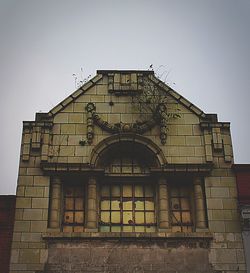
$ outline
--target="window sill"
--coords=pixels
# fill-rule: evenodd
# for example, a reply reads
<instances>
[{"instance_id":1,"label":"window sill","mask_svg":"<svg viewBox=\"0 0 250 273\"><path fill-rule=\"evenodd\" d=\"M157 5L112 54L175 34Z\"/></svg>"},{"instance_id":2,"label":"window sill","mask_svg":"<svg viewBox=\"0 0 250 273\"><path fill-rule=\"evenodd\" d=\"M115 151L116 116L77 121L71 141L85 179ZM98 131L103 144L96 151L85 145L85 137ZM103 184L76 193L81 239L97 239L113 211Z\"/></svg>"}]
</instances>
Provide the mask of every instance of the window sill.
<instances>
[{"instance_id":1,"label":"window sill","mask_svg":"<svg viewBox=\"0 0 250 273\"><path fill-rule=\"evenodd\" d=\"M137 232L80 232L82 233L74 232L49 232L41 234L44 240L52 240L59 239L57 240L63 239L61 240L68 239L106 239L124 239L128 238L139 239L176 239L183 240L187 239L198 240L212 240L213 236L211 232L206 231L202 232L198 232L186 233L178 232L174 233L170 232L155 232L151 233Z\"/></svg>"}]
</instances>

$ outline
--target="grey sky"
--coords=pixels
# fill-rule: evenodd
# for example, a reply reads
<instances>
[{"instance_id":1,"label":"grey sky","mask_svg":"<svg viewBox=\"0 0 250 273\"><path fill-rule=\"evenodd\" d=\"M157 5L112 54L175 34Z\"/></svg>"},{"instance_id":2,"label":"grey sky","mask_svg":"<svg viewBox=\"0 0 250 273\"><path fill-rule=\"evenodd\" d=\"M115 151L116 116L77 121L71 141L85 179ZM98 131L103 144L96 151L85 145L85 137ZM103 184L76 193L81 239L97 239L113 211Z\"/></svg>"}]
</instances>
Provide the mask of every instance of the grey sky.
<instances>
[{"instance_id":1,"label":"grey sky","mask_svg":"<svg viewBox=\"0 0 250 273\"><path fill-rule=\"evenodd\" d=\"M249 141L250 130L249 125L250 110L248 106L249 100L250 72L250 1L238 0L204 0L126 1L89 1L5 0L0 1L0 111L2 119L0 139L1 157L0 171L1 175L0 186L0 194L15 194L22 126L22 120L33 120L35 112L41 111L46 112L75 90L73 72L79 75L81 66L85 76L90 74L94 75L97 69L147 69L151 63L156 69L162 65L158 72L170 71L168 81L174 89L207 113L217 113L220 121L230 121L232 133L236 163L249 163L250 146Z\"/></svg>"}]
</instances>

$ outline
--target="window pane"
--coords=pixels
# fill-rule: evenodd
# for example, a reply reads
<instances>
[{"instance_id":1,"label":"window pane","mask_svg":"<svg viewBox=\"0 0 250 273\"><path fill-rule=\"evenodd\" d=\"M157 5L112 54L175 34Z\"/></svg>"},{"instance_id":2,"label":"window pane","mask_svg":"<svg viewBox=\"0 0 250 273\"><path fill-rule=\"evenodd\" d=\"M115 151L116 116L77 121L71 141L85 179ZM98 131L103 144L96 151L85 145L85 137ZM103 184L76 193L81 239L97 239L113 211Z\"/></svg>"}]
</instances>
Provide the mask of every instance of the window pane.
<instances>
[{"instance_id":1,"label":"window pane","mask_svg":"<svg viewBox=\"0 0 250 273\"><path fill-rule=\"evenodd\" d=\"M120 200L112 200L111 203L111 210L120 210Z\"/></svg>"},{"instance_id":2,"label":"window pane","mask_svg":"<svg viewBox=\"0 0 250 273\"><path fill-rule=\"evenodd\" d=\"M72 198L66 198L65 201L65 209L68 210L73 210L74 208L74 199Z\"/></svg>"},{"instance_id":3,"label":"window pane","mask_svg":"<svg viewBox=\"0 0 250 273\"><path fill-rule=\"evenodd\" d=\"M75 209L78 210L83 210L83 199L81 198L76 198L75 201Z\"/></svg>"},{"instance_id":4,"label":"window pane","mask_svg":"<svg viewBox=\"0 0 250 273\"><path fill-rule=\"evenodd\" d=\"M73 226L73 231L76 232L83 232L84 230L85 229L81 226L75 226L74 228Z\"/></svg>"},{"instance_id":5,"label":"window pane","mask_svg":"<svg viewBox=\"0 0 250 273\"><path fill-rule=\"evenodd\" d=\"M119 197L120 195L120 186L116 185L118 186L112 186L111 191L111 195L114 197Z\"/></svg>"},{"instance_id":6,"label":"window pane","mask_svg":"<svg viewBox=\"0 0 250 273\"><path fill-rule=\"evenodd\" d=\"M137 200L139 201L135 201L135 210L144 210L144 202L142 201Z\"/></svg>"},{"instance_id":7,"label":"window pane","mask_svg":"<svg viewBox=\"0 0 250 273\"><path fill-rule=\"evenodd\" d=\"M110 212L101 212L101 221L105 223L110 223Z\"/></svg>"},{"instance_id":8,"label":"window pane","mask_svg":"<svg viewBox=\"0 0 250 273\"><path fill-rule=\"evenodd\" d=\"M144 212L135 212L135 223L138 224L144 224Z\"/></svg>"},{"instance_id":9,"label":"window pane","mask_svg":"<svg viewBox=\"0 0 250 273\"><path fill-rule=\"evenodd\" d=\"M146 185L145 188L145 196L148 197L153 197L153 190L151 186L150 185Z\"/></svg>"},{"instance_id":10,"label":"window pane","mask_svg":"<svg viewBox=\"0 0 250 273\"><path fill-rule=\"evenodd\" d=\"M145 226L135 226L135 232L145 232Z\"/></svg>"},{"instance_id":11,"label":"window pane","mask_svg":"<svg viewBox=\"0 0 250 273\"><path fill-rule=\"evenodd\" d=\"M120 223L120 212L111 212L111 223Z\"/></svg>"},{"instance_id":12,"label":"window pane","mask_svg":"<svg viewBox=\"0 0 250 273\"><path fill-rule=\"evenodd\" d=\"M155 202L151 201L146 200L145 203L145 210L154 210L154 203Z\"/></svg>"},{"instance_id":13,"label":"window pane","mask_svg":"<svg viewBox=\"0 0 250 273\"><path fill-rule=\"evenodd\" d=\"M126 197L132 197L132 185L124 185L123 188L123 196Z\"/></svg>"},{"instance_id":14,"label":"window pane","mask_svg":"<svg viewBox=\"0 0 250 273\"><path fill-rule=\"evenodd\" d=\"M147 224L152 223L154 223L155 222L154 217L154 212L147 212L145 213L146 215L146 222Z\"/></svg>"},{"instance_id":15,"label":"window pane","mask_svg":"<svg viewBox=\"0 0 250 273\"><path fill-rule=\"evenodd\" d=\"M179 199L177 198L172 198L171 201L171 209L174 210L179 210L180 208Z\"/></svg>"},{"instance_id":16,"label":"window pane","mask_svg":"<svg viewBox=\"0 0 250 273\"><path fill-rule=\"evenodd\" d=\"M110 195L110 190L108 185L104 185L106 186L102 186L101 191L101 196L105 197L109 197Z\"/></svg>"},{"instance_id":17,"label":"window pane","mask_svg":"<svg viewBox=\"0 0 250 273\"><path fill-rule=\"evenodd\" d=\"M83 212L76 212L75 215L75 223L83 223L83 218L84 220L83 216Z\"/></svg>"},{"instance_id":18,"label":"window pane","mask_svg":"<svg viewBox=\"0 0 250 273\"><path fill-rule=\"evenodd\" d=\"M123 232L132 232L133 230L133 226L123 226Z\"/></svg>"},{"instance_id":19,"label":"window pane","mask_svg":"<svg viewBox=\"0 0 250 273\"><path fill-rule=\"evenodd\" d=\"M181 201L181 209L184 210L189 210L190 209L189 204L189 200L186 198L182 198Z\"/></svg>"},{"instance_id":20,"label":"window pane","mask_svg":"<svg viewBox=\"0 0 250 273\"><path fill-rule=\"evenodd\" d=\"M156 227L154 226L146 226L146 230L144 231L149 232L155 232L156 231Z\"/></svg>"},{"instance_id":21,"label":"window pane","mask_svg":"<svg viewBox=\"0 0 250 273\"><path fill-rule=\"evenodd\" d=\"M110 232L110 226L100 226L100 232Z\"/></svg>"},{"instance_id":22,"label":"window pane","mask_svg":"<svg viewBox=\"0 0 250 273\"><path fill-rule=\"evenodd\" d=\"M64 217L64 222L67 223L73 223L74 219L73 216L73 212L65 212Z\"/></svg>"},{"instance_id":23,"label":"window pane","mask_svg":"<svg viewBox=\"0 0 250 273\"><path fill-rule=\"evenodd\" d=\"M142 185L135 185L135 194L134 192L135 197L143 197L144 193L143 195L143 189Z\"/></svg>"},{"instance_id":24,"label":"window pane","mask_svg":"<svg viewBox=\"0 0 250 273\"><path fill-rule=\"evenodd\" d=\"M180 212L172 212L172 223L175 224L181 223Z\"/></svg>"},{"instance_id":25,"label":"window pane","mask_svg":"<svg viewBox=\"0 0 250 273\"><path fill-rule=\"evenodd\" d=\"M101 209L104 210L110 210L110 201L108 200L104 200L102 201L101 202Z\"/></svg>"},{"instance_id":26,"label":"window pane","mask_svg":"<svg viewBox=\"0 0 250 273\"><path fill-rule=\"evenodd\" d=\"M132 212L123 212L123 224L132 224L133 223L133 219Z\"/></svg>"},{"instance_id":27,"label":"window pane","mask_svg":"<svg viewBox=\"0 0 250 273\"><path fill-rule=\"evenodd\" d=\"M123 210L132 210L132 201L123 201Z\"/></svg>"},{"instance_id":28,"label":"window pane","mask_svg":"<svg viewBox=\"0 0 250 273\"><path fill-rule=\"evenodd\" d=\"M191 221L190 212L182 212L182 222L185 223L191 223Z\"/></svg>"},{"instance_id":29,"label":"window pane","mask_svg":"<svg viewBox=\"0 0 250 273\"><path fill-rule=\"evenodd\" d=\"M112 226L111 228L111 232L120 232L121 230L121 226Z\"/></svg>"},{"instance_id":30,"label":"window pane","mask_svg":"<svg viewBox=\"0 0 250 273\"><path fill-rule=\"evenodd\" d=\"M172 232L181 232L182 231L181 226L173 226L172 228Z\"/></svg>"}]
</instances>

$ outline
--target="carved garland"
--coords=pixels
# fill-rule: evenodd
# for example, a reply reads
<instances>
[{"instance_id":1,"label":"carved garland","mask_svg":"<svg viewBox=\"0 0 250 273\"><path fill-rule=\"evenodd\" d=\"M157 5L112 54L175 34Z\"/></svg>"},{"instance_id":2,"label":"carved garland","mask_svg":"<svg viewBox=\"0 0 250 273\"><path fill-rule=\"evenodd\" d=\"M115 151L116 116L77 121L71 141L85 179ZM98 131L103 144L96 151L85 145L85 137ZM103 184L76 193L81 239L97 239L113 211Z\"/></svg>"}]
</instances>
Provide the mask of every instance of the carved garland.
<instances>
[{"instance_id":1,"label":"carved garland","mask_svg":"<svg viewBox=\"0 0 250 273\"><path fill-rule=\"evenodd\" d=\"M161 143L164 144L166 143L167 133L167 129L166 124L167 116L165 116L166 106L163 104L159 104L157 111L150 119L144 122L128 123L124 123L122 122L114 124L111 124L101 118L96 112L96 108L94 103L88 103L86 107L87 113L87 140L90 145L93 141L94 134L93 129L94 123L104 130L108 132L113 134L118 133L126 133L130 132L140 134L142 134L154 127L158 122L160 126L160 135Z\"/></svg>"}]
</instances>

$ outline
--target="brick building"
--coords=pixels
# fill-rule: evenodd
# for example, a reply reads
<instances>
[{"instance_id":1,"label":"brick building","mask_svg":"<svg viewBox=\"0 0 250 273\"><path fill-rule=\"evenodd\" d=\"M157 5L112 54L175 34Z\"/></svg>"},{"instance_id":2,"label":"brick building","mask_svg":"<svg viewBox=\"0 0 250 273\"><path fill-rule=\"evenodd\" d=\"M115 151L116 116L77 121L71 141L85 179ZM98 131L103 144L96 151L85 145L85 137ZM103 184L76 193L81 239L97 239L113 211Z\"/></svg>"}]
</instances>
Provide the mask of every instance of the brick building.
<instances>
[{"instance_id":1,"label":"brick building","mask_svg":"<svg viewBox=\"0 0 250 273\"><path fill-rule=\"evenodd\" d=\"M229 122L218 122L216 114L206 114L160 80L156 78L153 71L105 71L97 71L97 75L47 113L37 113L35 121L24 121L19 174L17 189L16 214L11 259L11 273L104 272L144 272L227 273L246 272L239 215L237 204L237 192L235 175L231 168L233 159Z\"/></svg>"},{"instance_id":2,"label":"brick building","mask_svg":"<svg viewBox=\"0 0 250 273\"><path fill-rule=\"evenodd\" d=\"M0 272L3 273L8 273L9 271L10 256L11 252L11 247L13 232L14 223L15 207L15 198L17 198L13 195L0 195L0 263L1 267Z\"/></svg>"},{"instance_id":3,"label":"brick building","mask_svg":"<svg viewBox=\"0 0 250 273\"><path fill-rule=\"evenodd\" d=\"M242 235L244 244L245 254L247 266L247 272L250 273L250 164L234 164L233 167L234 170L236 175L236 179L238 192L238 204L241 215Z\"/></svg>"}]
</instances>

